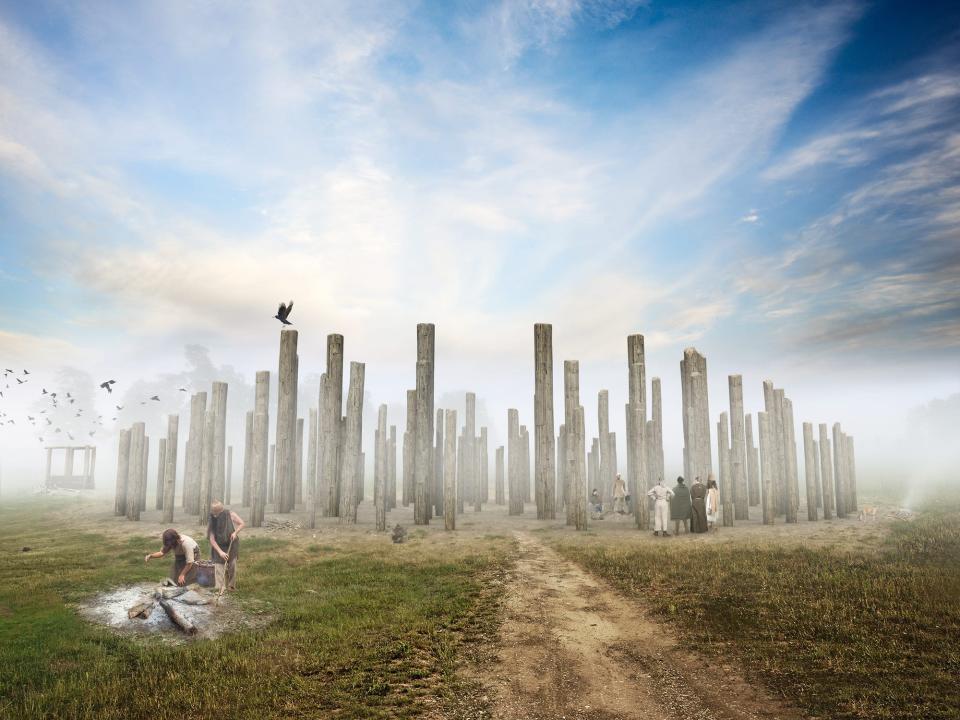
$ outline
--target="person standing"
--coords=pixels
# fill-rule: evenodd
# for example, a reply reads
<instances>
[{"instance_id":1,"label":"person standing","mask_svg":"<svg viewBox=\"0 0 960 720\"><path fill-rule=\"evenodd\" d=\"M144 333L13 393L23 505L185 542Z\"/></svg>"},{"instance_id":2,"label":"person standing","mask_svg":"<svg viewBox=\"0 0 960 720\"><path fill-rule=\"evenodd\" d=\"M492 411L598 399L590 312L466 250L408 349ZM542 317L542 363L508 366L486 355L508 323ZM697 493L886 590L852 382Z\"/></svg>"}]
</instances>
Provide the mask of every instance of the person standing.
<instances>
[{"instance_id":1,"label":"person standing","mask_svg":"<svg viewBox=\"0 0 960 720\"><path fill-rule=\"evenodd\" d=\"M626 485L620 474L617 474L615 478L613 491L614 501L614 511L620 514L625 514L627 511L626 499L627 495L627 490Z\"/></svg>"},{"instance_id":2,"label":"person standing","mask_svg":"<svg viewBox=\"0 0 960 720\"><path fill-rule=\"evenodd\" d=\"M690 489L691 501L691 531L695 533L705 533L707 530L706 500L707 490L698 475Z\"/></svg>"},{"instance_id":3,"label":"person standing","mask_svg":"<svg viewBox=\"0 0 960 720\"><path fill-rule=\"evenodd\" d=\"M685 485L684 478L679 475L675 486L672 491L673 495L670 501L670 508L671 518L674 522L675 534L679 535L682 522L685 531L690 532L689 522L691 517L691 497L689 488Z\"/></svg>"},{"instance_id":4,"label":"person standing","mask_svg":"<svg viewBox=\"0 0 960 720\"><path fill-rule=\"evenodd\" d=\"M238 534L245 525L239 515L223 506L222 502L214 501L211 506L207 532L211 547L211 558L215 564L215 582L217 590L223 592L225 584L228 590L236 590L237 561L239 550L239 543Z\"/></svg>"},{"instance_id":5,"label":"person standing","mask_svg":"<svg viewBox=\"0 0 960 720\"><path fill-rule=\"evenodd\" d=\"M170 578L181 586L191 583L196 581L196 564L200 556L199 545L190 537L180 533L171 527L162 533L162 550L145 555L145 562L162 557L172 550L174 554L174 561L171 567Z\"/></svg>"},{"instance_id":6,"label":"person standing","mask_svg":"<svg viewBox=\"0 0 960 720\"><path fill-rule=\"evenodd\" d=\"M602 519L603 508L601 495L598 489L594 488L591 494L591 501L593 509L593 515L594 519Z\"/></svg>"},{"instance_id":7,"label":"person standing","mask_svg":"<svg viewBox=\"0 0 960 720\"><path fill-rule=\"evenodd\" d=\"M708 475L706 498L706 517L708 530L716 530L716 523L719 511L719 493L717 484L713 474Z\"/></svg>"},{"instance_id":8,"label":"person standing","mask_svg":"<svg viewBox=\"0 0 960 720\"><path fill-rule=\"evenodd\" d=\"M655 537L661 534L668 537L667 526L669 511L669 501L673 494L671 490L663 485L662 478L658 478L657 484L652 487L647 493L648 496L654 499Z\"/></svg>"}]
</instances>

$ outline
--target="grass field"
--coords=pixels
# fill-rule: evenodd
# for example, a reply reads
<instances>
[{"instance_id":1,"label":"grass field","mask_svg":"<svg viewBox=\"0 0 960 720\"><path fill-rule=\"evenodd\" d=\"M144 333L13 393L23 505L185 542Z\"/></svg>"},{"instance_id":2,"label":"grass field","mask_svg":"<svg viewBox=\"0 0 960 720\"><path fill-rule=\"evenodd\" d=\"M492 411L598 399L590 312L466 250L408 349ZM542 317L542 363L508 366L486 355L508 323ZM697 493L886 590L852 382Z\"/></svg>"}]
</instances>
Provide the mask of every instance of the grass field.
<instances>
[{"instance_id":1,"label":"grass field","mask_svg":"<svg viewBox=\"0 0 960 720\"><path fill-rule=\"evenodd\" d=\"M510 542L503 538L485 538L481 546L460 543L441 553L424 552L416 535L403 545L384 544L384 539L348 534L345 547L270 538L248 538L243 541L240 597L272 618L264 628L176 646L121 637L81 620L69 604L102 591L163 576L169 563L145 565L142 556L159 545L156 537L118 537L57 526L56 511L65 501L18 504L0 511L0 718L195 718L204 717L267 718L290 717L399 718L416 716L459 690L454 669L467 644L487 634L495 621L496 599L490 596L488 579L501 573Z\"/></svg>"},{"instance_id":2,"label":"grass field","mask_svg":"<svg viewBox=\"0 0 960 720\"><path fill-rule=\"evenodd\" d=\"M923 514L914 521L895 522L879 545L860 548L806 547L797 542L750 542L694 545L677 538L643 546L611 547L592 538L559 539L553 544L563 555L608 581L670 623L679 636L714 660L714 667L704 666L703 681L720 672L721 655L738 657L749 674L814 716L826 718L864 718L946 720L960 717L960 508L940 509Z\"/></svg>"}]
</instances>

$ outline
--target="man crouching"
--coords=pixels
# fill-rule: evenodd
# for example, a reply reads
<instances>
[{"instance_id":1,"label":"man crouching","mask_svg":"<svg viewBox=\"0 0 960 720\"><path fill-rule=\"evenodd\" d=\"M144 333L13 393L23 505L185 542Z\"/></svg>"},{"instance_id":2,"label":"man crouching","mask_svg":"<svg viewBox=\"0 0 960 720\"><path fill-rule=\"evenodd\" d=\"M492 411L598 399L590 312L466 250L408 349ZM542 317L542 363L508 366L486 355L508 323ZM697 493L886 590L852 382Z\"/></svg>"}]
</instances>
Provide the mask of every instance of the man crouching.
<instances>
[{"instance_id":1,"label":"man crouching","mask_svg":"<svg viewBox=\"0 0 960 720\"><path fill-rule=\"evenodd\" d=\"M172 550L174 551L174 560L171 570L170 577L180 586L196 581L196 563L199 559L200 553L198 545L193 539L186 535L178 533L176 529L170 528L162 532L162 550L145 555L145 562L162 557Z\"/></svg>"},{"instance_id":2,"label":"man crouching","mask_svg":"<svg viewBox=\"0 0 960 720\"><path fill-rule=\"evenodd\" d=\"M239 533L245 525L242 519L234 512L225 508L221 501L214 501L211 505L207 531L211 547L211 558L214 562L216 590L223 592L225 583L228 590L236 590L237 561L239 549Z\"/></svg>"}]
</instances>

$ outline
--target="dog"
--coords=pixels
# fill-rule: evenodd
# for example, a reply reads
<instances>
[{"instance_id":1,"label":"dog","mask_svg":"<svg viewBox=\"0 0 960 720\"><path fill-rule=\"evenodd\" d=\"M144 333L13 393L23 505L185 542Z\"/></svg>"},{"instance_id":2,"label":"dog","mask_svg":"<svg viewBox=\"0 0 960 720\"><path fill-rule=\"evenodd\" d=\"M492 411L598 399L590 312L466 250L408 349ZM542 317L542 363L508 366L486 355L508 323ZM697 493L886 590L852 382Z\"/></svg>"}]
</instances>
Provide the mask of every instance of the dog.
<instances>
[{"instance_id":1,"label":"dog","mask_svg":"<svg viewBox=\"0 0 960 720\"><path fill-rule=\"evenodd\" d=\"M872 520L876 520L877 516L878 508L875 506L864 506L860 511L859 516L859 520L862 521L866 520L868 518Z\"/></svg>"}]
</instances>

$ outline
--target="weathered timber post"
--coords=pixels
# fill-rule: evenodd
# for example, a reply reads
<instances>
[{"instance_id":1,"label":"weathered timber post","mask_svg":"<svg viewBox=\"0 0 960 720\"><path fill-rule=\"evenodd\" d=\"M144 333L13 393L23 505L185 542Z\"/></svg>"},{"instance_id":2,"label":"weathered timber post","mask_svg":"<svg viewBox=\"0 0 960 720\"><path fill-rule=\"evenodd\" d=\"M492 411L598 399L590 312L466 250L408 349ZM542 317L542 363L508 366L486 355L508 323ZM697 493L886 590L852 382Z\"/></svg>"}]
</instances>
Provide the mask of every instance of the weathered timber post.
<instances>
[{"instance_id":1,"label":"weathered timber post","mask_svg":"<svg viewBox=\"0 0 960 720\"><path fill-rule=\"evenodd\" d=\"M189 514L198 514L200 502L200 490L204 426L206 415L207 392L197 392L191 398L191 406L186 455L186 462L183 493L183 508Z\"/></svg>"},{"instance_id":2,"label":"weathered timber post","mask_svg":"<svg viewBox=\"0 0 960 720\"><path fill-rule=\"evenodd\" d=\"M507 461L509 504L509 515L523 515L523 499L521 493L521 481L520 477L521 451L520 445L521 439L519 429L519 414L517 409L510 408L508 412L508 430Z\"/></svg>"},{"instance_id":3,"label":"weathered timber post","mask_svg":"<svg viewBox=\"0 0 960 720\"><path fill-rule=\"evenodd\" d=\"M530 438L529 433L525 425L520 425L521 472L520 474L522 485L521 495L524 503L533 501L531 494L531 484L530 443Z\"/></svg>"},{"instance_id":4,"label":"weathered timber post","mask_svg":"<svg viewBox=\"0 0 960 720\"><path fill-rule=\"evenodd\" d=\"M808 422L803 422L802 427L804 446L804 463L806 490L807 512L809 522L818 520L816 496L816 459L815 444L813 438L812 424Z\"/></svg>"},{"instance_id":5,"label":"weathered timber post","mask_svg":"<svg viewBox=\"0 0 960 720\"><path fill-rule=\"evenodd\" d=\"M162 510L163 506L163 484L165 468L166 438L160 438L158 445L158 454L157 475L156 486L155 509Z\"/></svg>"},{"instance_id":6,"label":"weathered timber post","mask_svg":"<svg viewBox=\"0 0 960 720\"><path fill-rule=\"evenodd\" d=\"M771 463L770 471L775 512L779 512L780 506L780 494L779 489L782 483L781 474L782 463L780 445L780 440L782 436L781 426L782 414L777 406L775 389L772 380L763 380L764 409L767 414L770 433L768 441ZM764 487L766 487L766 478L763 479Z\"/></svg>"},{"instance_id":7,"label":"weathered timber post","mask_svg":"<svg viewBox=\"0 0 960 720\"><path fill-rule=\"evenodd\" d=\"M433 430L434 408L435 325L428 323L419 323L417 328L416 403L414 485L414 523L420 525L429 525L430 513L429 502L433 468L432 445L434 438Z\"/></svg>"},{"instance_id":8,"label":"weathered timber post","mask_svg":"<svg viewBox=\"0 0 960 720\"><path fill-rule=\"evenodd\" d=\"M718 426L718 446L720 473L720 497L723 511L722 523L723 527L733 527L735 518L735 513L733 495L733 476L731 464L732 451L729 445L730 432L727 412L722 412Z\"/></svg>"},{"instance_id":9,"label":"weathered timber post","mask_svg":"<svg viewBox=\"0 0 960 720\"><path fill-rule=\"evenodd\" d=\"M203 524L208 518L211 504L212 478L215 466L214 451L215 446L214 439L216 423L216 414L214 409L207 409L205 416L201 446L200 490L198 514L198 523Z\"/></svg>"},{"instance_id":10,"label":"weathered timber post","mask_svg":"<svg viewBox=\"0 0 960 720\"><path fill-rule=\"evenodd\" d=\"M610 428L609 423L609 391L604 389L598 392L598 449L598 473L594 481L600 488L603 496L609 495L613 482L615 470L611 468ZM592 484L588 480L588 492Z\"/></svg>"},{"instance_id":11,"label":"weathered timber post","mask_svg":"<svg viewBox=\"0 0 960 720\"><path fill-rule=\"evenodd\" d=\"M665 478L665 461L663 445L663 424L661 390L661 381L659 377L653 377L651 381L652 406L651 419L654 424L654 432L653 447L656 460L656 464L646 470L647 480L647 489L659 478Z\"/></svg>"},{"instance_id":12,"label":"weathered timber post","mask_svg":"<svg viewBox=\"0 0 960 720\"><path fill-rule=\"evenodd\" d=\"M786 521L792 523L798 522L799 495L799 487L798 468L794 418L792 401L784 396L783 405L785 463L787 482L787 496Z\"/></svg>"},{"instance_id":13,"label":"weathered timber post","mask_svg":"<svg viewBox=\"0 0 960 720\"><path fill-rule=\"evenodd\" d=\"M243 466L243 473L242 506L247 507L251 507L252 473L252 456L253 434L253 411L247 411L245 414L245 436Z\"/></svg>"},{"instance_id":14,"label":"weathered timber post","mask_svg":"<svg viewBox=\"0 0 960 720\"><path fill-rule=\"evenodd\" d=\"M355 524L357 519L357 490L358 464L360 460L362 409L364 386L365 364L357 362L350 362L350 376L346 409L344 453L341 475L340 522Z\"/></svg>"},{"instance_id":15,"label":"weathered timber post","mask_svg":"<svg viewBox=\"0 0 960 720\"><path fill-rule=\"evenodd\" d=\"M535 376L534 416L534 432L536 470L535 474L537 511L537 519L554 519L556 515L556 455L554 431L552 325L542 323L534 324ZM486 500L486 469L482 473L484 480L484 492ZM486 442L485 435L481 441L485 449ZM484 463L486 460L486 450L484 449Z\"/></svg>"},{"instance_id":16,"label":"weathered timber post","mask_svg":"<svg viewBox=\"0 0 960 720\"><path fill-rule=\"evenodd\" d=\"M586 476L586 466L585 447L586 433L584 417L584 410L583 406L578 406L575 414L576 432L576 446L575 450L576 458L576 507L575 526L577 530L586 530L588 525Z\"/></svg>"},{"instance_id":17,"label":"weathered timber post","mask_svg":"<svg viewBox=\"0 0 960 720\"><path fill-rule=\"evenodd\" d=\"M769 414L765 412L757 412L759 436L759 450L762 480L762 514L763 524L773 525L775 518L775 509L773 493L773 475L776 458L770 427Z\"/></svg>"},{"instance_id":18,"label":"weathered timber post","mask_svg":"<svg viewBox=\"0 0 960 720\"><path fill-rule=\"evenodd\" d=\"M488 437L488 428L484 426L480 430L480 440L479 444L480 460L480 493L477 505L478 511L483 503L489 503L489 478Z\"/></svg>"},{"instance_id":19,"label":"weathered timber post","mask_svg":"<svg viewBox=\"0 0 960 720\"><path fill-rule=\"evenodd\" d=\"M175 488L176 480L179 420L179 415L169 415L165 452L163 460L164 468L164 481L162 509L163 513L163 522L168 525L172 524L174 520Z\"/></svg>"},{"instance_id":20,"label":"weathered timber post","mask_svg":"<svg viewBox=\"0 0 960 720\"><path fill-rule=\"evenodd\" d=\"M444 525L446 530L451 531L456 529L456 469L457 447L456 439L457 431L457 419L455 410L445 410L444 480Z\"/></svg>"},{"instance_id":21,"label":"weathered timber post","mask_svg":"<svg viewBox=\"0 0 960 720\"><path fill-rule=\"evenodd\" d=\"M825 520L831 520L835 511L833 483L833 464L831 458L831 449L827 426L824 422L819 427L819 448L820 460L823 516Z\"/></svg>"},{"instance_id":22,"label":"weathered timber post","mask_svg":"<svg viewBox=\"0 0 960 720\"><path fill-rule=\"evenodd\" d=\"M631 334L627 338L628 363L628 402L626 407L627 485L633 507L636 527L647 530L649 522L648 505L645 494L651 482L651 478L658 468L649 468L647 460L646 413L645 346L644 336L640 334ZM655 390L659 393L659 381L655 386ZM659 396L655 395L654 402L659 401Z\"/></svg>"},{"instance_id":23,"label":"weathered timber post","mask_svg":"<svg viewBox=\"0 0 960 720\"><path fill-rule=\"evenodd\" d=\"M128 470L126 515L128 520L139 521L140 517L140 500L142 483L146 481L143 465L145 432L145 425L142 421L132 424L130 432L130 448Z\"/></svg>"},{"instance_id":24,"label":"weathered timber post","mask_svg":"<svg viewBox=\"0 0 960 720\"><path fill-rule=\"evenodd\" d=\"M296 422L295 450L294 469L294 491L295 505L303 504L303 452L304 430L304 418L298 418Z\"/></svg>"},{"instance_id":25,"label":"weathered timber post","mask_svg":"<svg viewBox=\"0 0 960 720\"><path fill-rule=\"evenodd\" d=\"M854 436L846 435L847 461L848 499L848 510L854 513L858 510L855 463L854 448Z\"/></svg>"},{"instance_id":26,"label":"weathered timber post","mask_svg":"<svg viewBox=\"0 0 960 720\"><path fill-rule=\"evenodd\" d=\"M577 413L579 406L579 361L564 361L564 408L566 436L564 440L566 455L564 462L564 469L566 509L566 525L577 525L577 497L574 493L577 486L577 476L579 465L577 458L577 448L583 449L582 444L578 445L577 434Z\"/></svg>"},{"instance_id":27,"label":"weathered timber post","mask_svg":"<svg viewBox=\"0 0 960 720\"><path fill-rule=\"evenodd\" d=\"M114 515L119 516L125 515L127 510L127 499L129 484L129 464L131 441L131 429L121 430L119 437L115 503ZM52 450L48 449L48 464Z\"/></svg>"},{"instance_id":28,"label":"weathered timber post","mask_svg":"<svg viewBox=\"0 0 960 720\"><path fill-rule=\"evenodd\" d=\"M232 466L233 446L227 446L226 466L225 471L225 497L224 502L229 505L231 503L232 487Z\"/></svg>"},{"instance_id":29,"label":"weathered timber post","mask_svg":"<svg viewBox=\"0 0 960 720\"><path fill-rule=\"evenodd\" d=\"M378 424L376 434L375 460L374 503L376 515L376 530L381 531L386 531L386 514L387 510L386 493L388 471L387 404L380 404L378 412Z\"/></svg>"},{"instance_id":30,"label":"weathered timber post","mask_svg":"<svg viewBox=\"0 0 960 720\"><path fill-rule=\"evenodd\" d=\"M712 458L708 395L707 390L707 367L705 357L692 347L685 349L681 367L682 394L684 405L684 431L685 453L687 460L686 476L701 479L708 477L712 471Z\"/></svg>"},{"instance_id":31,"label":"weathered timber post","mask_svg":"<svg viewBox=\"0 0 960 720\"><path fill-rule=\"evenodd\" d=\"M729 375L728 379L731 431L731 464L734 516L736 520L749 520L748 466L745 436L742 379L742 375Z\"/></svg>"},{"instance_id":32,"label":"weathered timber post","mask_svg":"<svg viewBox=\"0 0 960 720\"><path fill-rule=\"evenodd\" d=\"M275 459L274 454L274 447L269 444L269 413L270 375L269 371L258 371L256 375L255 390L255 405L253 413L252 430L251 473L251 527L262 527Z\"/></svg>"},{"instance_id":33,"label":"weathered timber post","mask_svg":"<svg viewBox=\"0 0 960 720\"><path fill-rule=\"evenodd\" d=\"M271 504L275 503L276 491L276 444L273 443L269 445L268 476L267 480L266 501Z\"/></svg>"},{"instance_id":34,"label":"weathered timber post","mask_svg":"<svg viewBox=\"0 0 960 720\"><path fill-rule=\"evenodd\" d=\"M566 496L566 433L565 424L561 423L558 429L556 470L557 468L557 487L556 494L558 510L562 509L566 512L567 499Z\"/></svg>"},{"instance_id":35,"label":"weathered timber post","mask_svg":"<svg viewBox=\"0 0 960 720\"><path fill-rule=\"evenodd\" d=\"M433 495L434 513L437 517L442 517L444 513L444 431L444 409L436 408L434 456L434 491Z\"/></svg>"},{"instance_id":36,"label":"weathered timber post","mask_svg":"<svg viewBox=\"0 0 960 720\"><path fill-rule=\"evenodd\" d=\"M388 511L396 508L396 486L397 464L397 430L396 425L390 425L390 432L388 446L388 485L386 493L386 507Z\"/></svg>"},{"instance_id":37,"label":"weathered timber post","mask_svg":"<svg viewBox=\"0 0 960 720\"><path fill-rule=\"evenodd\" d=\"M475 500L476 490L475 458L476 428L476 397L474 392L467 392L465 396L465 413L462 443L463 449L463 456L462 475L458 482L458 487L463 500L473 504Z\"/></svg>"},{"instance_id":38,"label":"weathered timber post","mask_svg":"<svg viewBox=\"0 0 960 720\"><path fill-rule=\"evenodd\" d=\"M215 420L213 444L213 473L211 479L210 493L211 497L222 501L225 497L226 461L226 419L228 386L226 382L216 381L212 383L211 408L215 415ZM209 506L205 511L209 513Z\"/></svg>"},{"instance_id":39,"label":"weathered timber post","mask_svg":"<svg viewBox=\"0 0 960 720\"><path fill-rule=\"evenodd\" d=\"M321 471L321 486L326 495L326 505L324 515L334 517L339 513L340 502L339 469L340 460L339 456L342 409L343 365L344 337L338 334L329 334L327 338L327 347L322 428L324 434L320 448L322 452Z\"/></svg>"},{"instance_id":40,"label":"weathered timber post","mask_svg":"<svg viewBox=\"0 0 960 720\"><path fill-rule=\"evenodd\" d=\"M307 478L308 492L309 528L316 528L317 509L319 504L318 495L318 471L319 413L318 409L310 408L308 417Z\"/></svg>"},{"instance_id":41,"label":"weathered timber post","mask_svg":"<svg viewBox=\"0 0 960 720\"><path fill-rule=\"evenodd\" d=\"M840 423L833 423L832 431L833 433L833 445L834 473L836 508L836 515L838 519L844 519L847 515L847 496L845 470L846 460L843 445L842 433Z\"/></svg>"},{"instance_id":42,"label":"weathered timber post","mask_svg":"<svg viewBox=\"0 0 960 720\"><path fill-rule=\"evenodd\" d=\"M759 471L759 460L758 449L755 445L754 440L752 421L752 416L748 413L745 417L745 433L747 461L748 494L750 507L758 506L760 502Z\"/></svg>"},{"instance_id":43,"label":"weathered timber post","mask_svg":"<svg viewBox=\"0 0 960 720\"><path fill-rule=\"evenodd\" d=\"M504 446L498 446L495 452L495 504L502 507L505 503L504 480L505 471L504 464Z\"/></svg>"},{"instance_id":44,"label":"weathered timber post","mask_svg":"<svg viewBox=\"0 0 960 720\"><path fill-rule=\"evenodd\" d=\"M140 490L139 511L143 513L146 509L146 500L148 481L148 470L149 452L150 444L149 437L145 435L143 442L143 450L141 462L142 466L139 486ZM71 447L68 451L68 464L66 474L72 476L73 450Z\"/></svg>"},{"instance_id":45,"label":"weathered timber post","mask_svg":"<svg viewBox=\"0 0 960 720\"><path fill-rule=\"evenodd\" d=\"M277 419L275 439L276 449L276 465L275 490L277 513L289 513L294 509L296 498L295 486L296 475L298 367L297 353L298 337L297 330L285 328L280 331L280 343L278 369L278 388Z\"/></svg>"},{"instance_id":46,"label":"weathered timber post","mask_svg":"<svg viewBox=\"0 0 960 720\"><path fill-rule=\"evenodd\" d=\"M414 500L415 441L416 416L416 389L407 391L406 418L406 429L403 439L403 482L402 503L404 507L409 506Z\"/></svg>"}]
</instances>

